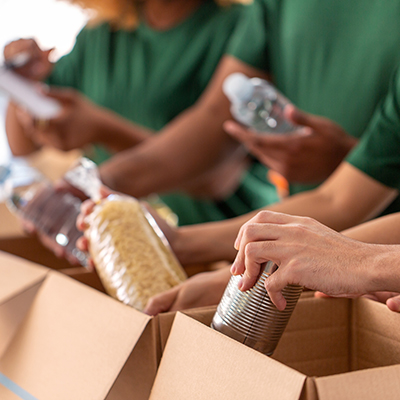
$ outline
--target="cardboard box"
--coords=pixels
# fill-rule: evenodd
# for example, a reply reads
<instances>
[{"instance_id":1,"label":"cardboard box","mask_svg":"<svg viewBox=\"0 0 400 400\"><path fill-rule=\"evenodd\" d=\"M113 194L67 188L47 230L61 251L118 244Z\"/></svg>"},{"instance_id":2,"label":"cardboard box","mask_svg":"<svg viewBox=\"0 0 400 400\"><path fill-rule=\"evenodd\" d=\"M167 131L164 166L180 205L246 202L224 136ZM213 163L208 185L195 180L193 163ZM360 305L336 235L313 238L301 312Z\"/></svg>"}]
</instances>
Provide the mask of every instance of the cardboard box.
<instances>
[{"instance_id":1,"label":"cardboard box","mask_svg":"<svg viewBox=\"0 0 400 400\"><path fill-rule=\"evenodd\" d=\"M0 400L30 399L47 400L99 400L148 399L160 356L157 325L152 318L105 295L55 271L38 266L16 257L0 252Z\"/></svg>"},{"instance_id":2,"label":"cardboard box","mask_svg":"<svg viewBox=\"0 0 400 400\"><path fill-rule=\"evenodd\" d=\"M185 314L177 313L169 333L173 315L161 315L159 319L161 340L164 351L150 398L154 400L163 399L228 399L313 400L396 399L400 398L400 364L400 315L389 311L385 305L365 299L352 300L344 299L316 299L307 295L299 301L272 359L209 328L215 309L193 310Z\"/></svg>"},{"instance_id":3,"label":"cardboard box","mask_svg":"<svg viewBox=\"0 0 400 400\"><path fill-rule=\"evenodd\" d=\"M385 305L364 299L315 299L310 292L302 296L273 356L268 357L209 328L216 307L210 307L177 313L166 313L154 318L145 315L56 271L35 265L19 258L0 252L0 400L65 400L75 399L106 400L225 399L316 400L399 399L400 389L400 315L389 311Z\"/></svg>"},{"instance_id":4,"label":"cardboard box","mask_svg":"<svg viewBox=\"0 0 400 400\"><path fill-rule=\"evenodd\" d=\"M84 267L77 267L73 268L61 269L58 271L72 278L77 281L89 286L101 292L106 293L105 289L96 271L94 270L89 270Z\"/></svg>"},{"instance_id":5,"label":"cardboard box","mask_svg":"<svg viewBox=\"0 0 400 400\"><path fill-rule=\"evenodd\" d=\"M68 268L72 265L63 259L58 259L51 251L44 247L36 237L27 236L22 229L19 219L12 213L9 210L4 202L0 202L0 250L22 257L30 261L55 269ZM43 149L27 158L28 163L43 173L46 177L52 181L59 179L73 164L81 155L81 151L62 152L55 149L47 148Z\"/></svg>"}]
</instances>

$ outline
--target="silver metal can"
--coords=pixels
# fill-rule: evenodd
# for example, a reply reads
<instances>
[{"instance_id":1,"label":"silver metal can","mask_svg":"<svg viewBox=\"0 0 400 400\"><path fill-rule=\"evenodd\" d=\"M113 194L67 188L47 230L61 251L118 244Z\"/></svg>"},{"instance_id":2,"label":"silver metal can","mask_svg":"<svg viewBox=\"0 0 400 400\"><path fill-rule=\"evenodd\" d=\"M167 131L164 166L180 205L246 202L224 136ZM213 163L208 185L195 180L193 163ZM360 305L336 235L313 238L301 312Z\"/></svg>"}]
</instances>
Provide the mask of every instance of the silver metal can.
<instances>
[{"instance_id":1,"label":"silver metal can","mask_svg":"<svg viewBox=\"0 0 400 400\"><path fill-rule=\"evenodd\" d=\"M265 279L273 273L277 268L276 264L270 261L265 264L263 270L254 287L245 292L239 290L238 283L242 276L232 276L217 309L210 327L248 346L267 355L272 355L280 339L303 289L300 285L287 285L282 292L286 300L287 304L285 310L279 311L272 302L264 286Z\"/></svg>"}]
</instances>

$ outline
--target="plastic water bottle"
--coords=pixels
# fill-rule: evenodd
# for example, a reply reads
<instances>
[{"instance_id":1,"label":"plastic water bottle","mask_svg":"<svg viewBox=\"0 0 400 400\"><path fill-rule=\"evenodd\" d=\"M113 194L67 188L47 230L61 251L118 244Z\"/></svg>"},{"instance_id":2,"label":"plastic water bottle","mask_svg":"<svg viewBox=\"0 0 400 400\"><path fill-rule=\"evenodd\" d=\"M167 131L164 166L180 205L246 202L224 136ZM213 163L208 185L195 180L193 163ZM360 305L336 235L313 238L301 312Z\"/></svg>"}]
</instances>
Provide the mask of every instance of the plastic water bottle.
<instances>
[{"instance_id":1,"label":"plastic water bottle","mask_svg":"<svg viewBox=\"0 0 400 400\"><path fill-rule=\"evenodd\" d=\"M231 102L231 112L235 119L242 124L259 132L266 133L289 133L299 128L286 119L283 114L284 107L290 103L276 88L267 81L259 78L249 78L241 73L235 73L228 76L223 83L223 90L225 94Z\"/></svg>"},{"instance_id":2,"label":"plastic water bottle","mask_svg":"<svg viewBox=\"0 0 400 400\"><path fill-rule=\"evenodd\" d=\"M14 168L11 163L11 171L4 185L7 193L7 204L10 209L20 217L33 225L36 230L41 234L46 236L53 245L62 249L69 261L78 262L83 265L86 265L88 255L76 248L76 240L83 235L76 227L76 219L80 211L81 200L75 196L68 192L58 190L37 170L27 165Z\"/></svg>"}]
</instances>

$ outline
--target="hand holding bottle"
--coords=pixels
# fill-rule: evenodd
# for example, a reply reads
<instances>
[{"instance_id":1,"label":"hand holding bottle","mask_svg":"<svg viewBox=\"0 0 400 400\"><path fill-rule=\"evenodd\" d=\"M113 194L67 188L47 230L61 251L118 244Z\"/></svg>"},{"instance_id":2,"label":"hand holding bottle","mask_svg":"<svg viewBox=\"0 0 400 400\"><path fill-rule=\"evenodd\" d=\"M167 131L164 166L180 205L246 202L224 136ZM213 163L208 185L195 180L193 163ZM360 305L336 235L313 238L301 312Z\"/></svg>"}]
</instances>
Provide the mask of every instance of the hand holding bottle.
<instances>
[{"instance_id":1,"label":"hand holding bottle","mask_svg":"<svg viewBox=\"0 0 400 400\"><path fill-rule=\"evenodd\" d=\"M249 152L259 159L263 164L279 173L292 183L319 183L328 177L342 161L346 155L357 143L357 139L350 136L338 125L329 119L305 113L288 103L284 110L284 117L292 123L302 127L288 135L275 134L261 135L252 129L248 129L233 121L226 121L224 125L225 131L237 140L245 145Z\"/></svg>"}]
</instances>

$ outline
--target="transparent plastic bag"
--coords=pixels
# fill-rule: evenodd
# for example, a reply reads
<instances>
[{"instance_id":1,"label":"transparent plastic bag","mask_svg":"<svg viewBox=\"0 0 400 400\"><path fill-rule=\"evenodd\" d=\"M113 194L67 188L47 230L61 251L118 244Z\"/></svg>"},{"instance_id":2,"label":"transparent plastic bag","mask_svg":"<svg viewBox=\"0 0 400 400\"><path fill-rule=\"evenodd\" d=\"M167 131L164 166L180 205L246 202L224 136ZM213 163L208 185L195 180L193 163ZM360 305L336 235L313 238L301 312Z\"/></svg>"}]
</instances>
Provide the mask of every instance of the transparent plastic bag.
<instances>
[{"instance_id":1,"label":"transparent plastic bag","mask_svg":"<svg viewBox=\"0 0 400 400\"><path fill-rule=\"evenodd\" d=\"M99 276L108 294L124 303L142 311L151 297L173 287L186 279L186 275L169 246L167 240L151 215L137 199L128 196L112 195L99 202L87 219L88 227L85 234L89 241L89 251L94 262Z\"/></svg>"}]
</instances>

